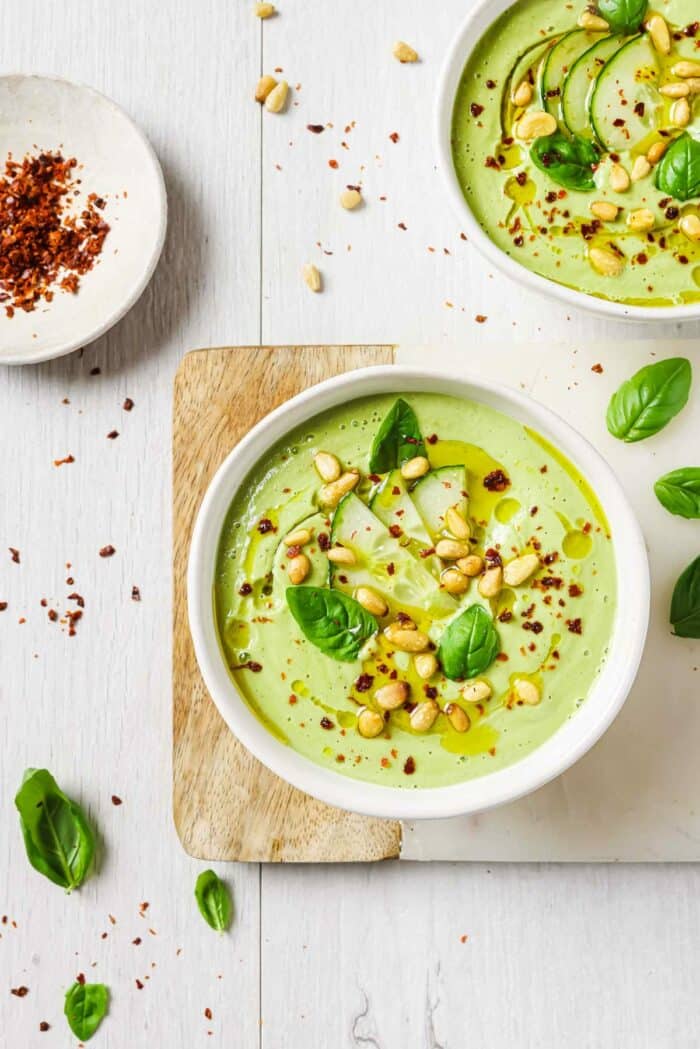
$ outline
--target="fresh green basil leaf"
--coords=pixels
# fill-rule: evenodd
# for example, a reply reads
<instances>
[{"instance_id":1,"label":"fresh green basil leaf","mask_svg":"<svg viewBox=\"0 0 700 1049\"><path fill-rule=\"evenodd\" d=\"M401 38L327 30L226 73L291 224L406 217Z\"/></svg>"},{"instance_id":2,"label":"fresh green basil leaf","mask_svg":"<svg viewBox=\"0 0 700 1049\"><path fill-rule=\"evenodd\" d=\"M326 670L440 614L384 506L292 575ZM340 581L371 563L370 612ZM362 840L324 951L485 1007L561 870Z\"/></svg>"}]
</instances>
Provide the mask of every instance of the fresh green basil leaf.
<instances>
[{"instance_id":1,"label":"fresh green basil leaf","mask_svg":"<svg viewBox=\"0 0 700 1049\"><path fill-rule=\"evenodd\" d=\"M399 467L406 461L417 456L425 456L425 448L415 412L405 400L399 398L392 407L382 423L374 439L370 456L369 468L371 473L384 473Z\"/></svg>"},{"instance_id":2,"label":"fresh green basil leaf","mask_svg":"<svg viewBox=\"0 0 700 1049\"><path fill-rule=\"evenodd\" d=\"M672 597L670 616L670 621L674 629L674 634L680 637L700 639L700 555L686 568L677 581Z\"/></svg>"},{"instance_id":3,"label":"fresh green basil leaf","mask_svg":"<svg viewBox=\"0 0 700 1049\"><path fill-rule=\"evenodd\" d=\"M663 476L655 483L654 490L660 502L670 513L690 519L700 518L700 467L688 467L678 469Z\"/></svg>"},{"instance_id":4,"label":"fresh green basil leaf","mask_svg":"<svg viewBox=\"0 0 700 1049\"><path fill-rule=\"evenodd\" d=\"M377 620L356 601L339 591L309 586L295 586L287 589L286 596L291 613L307 639L324 653L339 661L352 661L356 659L362 646L377 630Z\"/></svg>"},{"instance_id":5,"label":"fresh green basil leaf","mask_svg":"<svg viewBox=\"0 0 700 1049\"><path fill-rule=\"evenodd\" d=\"M644 367L619 387L609 403L606 420L608 430L614 436L628 443L636 442L654 435L666 426L684 407L688 399L692 377L691 363L685 358L671 358Z\"/></svg>"},{"instance_id":6,"label":"fresh green basil leaf","mask_svg":"<svg viewBox=\"0 0 700 1049\"><path fill-rule=\"evenodd\" d=\"M230 923L232 911L232 905L230 893L225 883L221 881L214 871L210 869L203 872L198 876L195 887L195 896L201 915L210 926L217 931L224 932Z\"/></svg>"},{"instance_id":7,"label":"fresh green basil leaf","mask_svg":"<svg viewBox=\"0 0 700 1049\"><path fill-rule=\"evenodd\" d=\"M438 656L446 677L454 680L472 678L484 672L492 663L500 651L500 642L498 634L494 627L492 619L483 606L474 604L451 622L443 634L439 645Z\"/></svg>"},{"instance_id":8,"label":"fresh green basil leaf","mask_svg":"<svg viewBox=\"0 0 700 1049\"><path fill-rule=\"evenodd\" d=\"M103 984L94 984L75 982L68 991L65 998L64 1012L71 1030L80 1041L87 1041L93 1036L107 1012L109 1001L109 989Z\"/></svg>"},{"instance_id":9,"label":"fresh green basil leaf","mask_svg":"<svg viewBox=\"0 0 700 1049\"><path fill-rule=\"evenodd\" d=\"M685 132L673 142L662 158L656 169L656 187L661 191L679 201L686 201L700 196L700 141Z\"/></svg>"},{"instance_id":10,"label":"fresh green basil leaf","mask_svg":"<svg viewBox=\"0 0 700 1049\"><path fill-rule=\"evenodd\" d=\"M624 34L636 33L642 25L647 11L648 0L598 0L597 8L600 14L608 23L612 32Z\"/></svg>"},{"instance_id":11,"label":"fresh green basil leaf","mask_svg":"<svg viewBox=\"0 0 700 1049\"><path fill-rule=\"evenodd\" d=\"M95 848L94 836L81 808L61 791L51 774L45 769L28 769L15 799L28 858L33 867L52 881L69 891L81 885L93 860Z\"/></svg>"},{"instance_id":12,"label":"fresh green basil leaf","mask_svg":"<svg viewBox=\"0 0 700 1049\"><path fill-rule=\"evenodd\" d=\"M595 189L594 170L600 159L597 149L591 142L576 135L568 136L557 130L553 134L536 139L531 148L530 155L535 165L558 184L569 189L581 191L590 191Z\"/></svg>"}]
</instances>

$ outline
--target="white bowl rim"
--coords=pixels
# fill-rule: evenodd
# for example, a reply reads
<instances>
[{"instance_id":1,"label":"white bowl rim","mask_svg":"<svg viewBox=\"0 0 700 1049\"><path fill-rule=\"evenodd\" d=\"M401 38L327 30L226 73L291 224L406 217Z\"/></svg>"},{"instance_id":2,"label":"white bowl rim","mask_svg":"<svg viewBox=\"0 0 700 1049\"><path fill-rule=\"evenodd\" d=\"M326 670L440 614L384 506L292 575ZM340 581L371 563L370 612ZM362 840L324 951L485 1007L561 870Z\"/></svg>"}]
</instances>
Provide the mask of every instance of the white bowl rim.
<instances>
[{"instance_id":1,"label":"white bowl rim","mask_svg":"<svg viewBox=\"0 0 700 1049\"><path fill-rule=\"evenodd\" d=\"M700 320L700 303L666 307L643 307L606 300L565 286L532 271L509 256L490 239L482 229L469 207L456 175L451 152L451 128L455 94L464 68L474 48L483 34L504 11L515 4L518 0L478 0L463 21L449 48L439 75L434 122L434 139L438 164L454 211L464 221L469 239L489 261L514 281L544 295L556 298L570 306L622 320L643 321L689 322Z\"/></svg>"},{"instance_id":2,"label":"white bowl rim","mask_svg":"<svg viewBox=\"0 0 700 1049\"><path fill-rule=\"evenodd\" d=\"M301 790L333 806L371 816L396 819L440 818L481 811L512 801L544 785L570 767L591 748L616 717L633 684L643 652L649 616L650 592L649 568L643 536L633 512L612 470L593 446L554 412L520 393L470 375L448 376L443 371L385 364L354 371L327 380L300 393L262 419L229 454L212 479L200 507L192 537L187 578L188 612L195 652L205 684L229 728L248 750L274 773ZM608 516L614 534L625 538L616 540L617 609L609 653L600 674L581 708L537 749L508 767L458 784L436 788L395 788L360 781L315 764L275 738L251 711L235 685L221 655L212 599L216 555L224 518L236 491L251 469L281 437L322 410L375 393L407 393L423 390L448 393L483 402L532 426L555 443L589 479Z\"/></svg>"},{"instance_id":3,"label":"white bowl rim","mask_svg":"<svg viewBox=\"0 0 700 1049\"><path fill-rule=\"evenodd\" d=\"M50 73L10 71L0 74L0 80L40 80L56 82L85 92L92 95L122 116L145 148L146 157L158 185L159 204L157 237L141 277L121 304L100 324L96 326L85 336L70 339L48 351L38 346L35 352L3 355L0 364L10 366L38 364L67 355L80 348L87 347L105 334L127 314L140 298L151 279L161 256L166 236L168 211L166 186L161 166L152 144L144 132L123 107L107 95L89 84Z\"/></svg>"}]
</instances>

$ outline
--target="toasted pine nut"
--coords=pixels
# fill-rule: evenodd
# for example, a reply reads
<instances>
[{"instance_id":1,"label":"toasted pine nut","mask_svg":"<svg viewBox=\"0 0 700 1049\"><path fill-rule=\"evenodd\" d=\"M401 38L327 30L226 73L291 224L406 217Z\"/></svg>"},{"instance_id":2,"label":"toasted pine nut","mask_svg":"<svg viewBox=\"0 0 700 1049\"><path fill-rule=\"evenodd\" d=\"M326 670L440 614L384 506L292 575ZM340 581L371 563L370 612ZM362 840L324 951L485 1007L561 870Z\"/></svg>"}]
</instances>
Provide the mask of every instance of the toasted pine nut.
<instances>
[{"instance_id":1,"label":"toasted pine nut","mask_svg":"<svg viewBox=\"0 0 700 1049\"><path fill-rule=\"evenodd\" d=\"M359 205L362 199L361 194L356 188L346 188L341 194L339 199L342 207L347 210L353 210Z\"/></svg>"},{"instance_id":2,"label":"toasted pine nut","mask_svg":"<svg viewBox=\"0 0 700 1049\"><path fill-rule=\"evenodd\" d=\"M445 516L445 523L448 530L457 540L469 540L471 533L471 528L468 522L460 511L455 505L447 509Z\"/></svg>"},{"instance_id":3,"label":"toasted pine nut","mask_svg":"<svg viewBox=\"0 0 700 1049\"><path fill-rule=\"evenodd\" d=\"M424 456L417 456L404 462L401 466L401 474L404 479L411 480L417 479L427 474L430 469L430 464L428 459Z\"/></svg>"},{"instance_id":4,"label":"toasted pine nut","mask_svg":"<svg viewBox=\"0 0 700 1049\"><path fill-rule=\"evenodd\" d=\"M516 558L508 563L503 570L503 578L506 585L511 586L519 586L529 578L540 566L539 558L534 554L526 554Z\"/></svg>"},{"instance_id":5,"label":"toasted pine nut","mask_svg":"<svg viewBox=\"0 0 700 1049\"><path fill-rule=\"evenodd\" d=\"M680 61L673 66L671 71L676 76L684 79L691 78L700 77L700 62L690 61Z\"/></svg>"},{"instance_id":6,"label":"toasted pine nut","mask_svg":"<svg viewBox=\"0 0 700 1049\"><path fill-rule=\"evenodd\" d=\"M374 738L381 734L384 728L385 724L383 716L377 712L368 708L364 708L358 713L357 724L358 733L365 738Z\"/></svg>"},{"instance_id":7,"label":"toasted pine nut","mask_svg":"<svg viewBox=\"0 0 700 1049\"><path fill-rule=\"evenodd\" d=\"M282 80L269 92L265 100L265 108L272 113L278 113L282 111L286 103L289 89L288 81Z\"/></svg>"},{"instance_id":8,"label":"toasted pine nut","mask_svg":"<svg viewBox=\"0 0 700 1049\"><path fill-rule=\"evenodd\" d=\"M439 708L437 704L434 700L427 700L419 704L412 712L410 716L410 724L412 729L417 732L425 732L429 731L436 719L439 713Z\"/></svg>"},{"instance_id":9,"label":"toasted pine nut","mask_svg":"<svg viewBox=\"0 0 700 1049\"><path fill-rule=\"evenodd\" d=\"M323 451L319 451L314 457L314 464L317 471L322 480L326 483L335 482L341 475L341 466L339 461L334 454Z\"/></svg>"},{"instance_id":10,"label":"toasted pine nut","mask_svg":"<svg viewBox=\"0 0 700 1049\"><path fill-rule=\"evenodd\" d=\"M401 651L414 653L427 651L430 641L427 635L417 630L411 630L396 628L397 624L391 624L394 629L388 628L385 632L387 638L391 644Z\"/></svg>"},{"instance_id":11,"label":"toasted pine nut","mask_svg":"<svg viewBox=\"0 0 700 1049\"><path fill-rule=\"evenodd\" d=\"M637 232L648 232L654 228L655 224L655 217L649 208L641 208L630 212L627 217L627 225L630 230Z\"/></svg>"},{"instance_id":12,"label":"toasted pine nut","mask_svg":"<svg viewBox=\"0 0 700 1049\"><path fill-rule=\"evenodd\" d=\"M355 565L357 560L353 551L347 547L337 546L328 550L326 555L329 561L336 564L347 565Z\"/></svg>"},{"instance_id":13,"label":"toasted pine nut","mask_svg":"<svg viewBox=\"0 0 700 1049\"><path fill-rule=\"evenodd\" d=\"M610 175L610 187L616 192L624 192L629 189L630 183L630 178L625 168L619 163L612 164Z\"/></svg>"},{"instance_id":14,"label":"toasted pine nut","mask_svg":"<svg viewBox=\"0 0 700 1049\"><path fill-rule=\"evenodd\" d=\"M492 696L492 689L488 683L482 680L477 680L463 685L462 692L463 698L470 702L479 702L487 700Z\"/></svg>"},{"instance_id":15,"label":"toasted pine nut","mask_svg":"<svg viewBox=\"0 0 700 1049\"><path fill-rule=\"evenodd\" d=\"M438 557L444 560L448 560L456 561L459 559L466 558L470 552L469 544L463 541L447 539L440 539L436 545L435 551Z\"/></svg>"},{"instance_id":16,"label":"toasted pine nut","mask_svg":"<svg viewBox=\"0 0 700 1049\"><path fill-rule=\"evenodd\" d=\"M651 170L651 166L645 156L638 156L635 160L632 169L631 176L631 180L635 182L639 181L648 176Z\"/></svg>"},{"instance_id":17,"label":"toasted pine nut","mask_svg":"<svg viewBox=\"0 0 700 1049\"><path fill-rule=\"evenodd\" d=\"M468 590L470 583L470 579L456 568L448 568L440 575L440 584L448 593L458 595L464 594Z\"/></svg>"},{"instance_id":18,"label":"toasted pine nut","mask_svg":"<svg viewBox=\"0 0 700 1049\"><path fill-rule=\"evenodd\" d=\"M311 291L316 293L321 291L322 285L322 280L320 272L314 264L310 263L306 263L302 269L302 275L305 282Z\"/></svg>"},{"instance_id":19,"label":"toasted pine nut","mask_svg":"<svg viewBox=\"0 0 700 1049\"><path fill-rule=\"evenodd\" d=\"M438 666L436 657L431 653L427 652L418 654L414 657L414 665L417 675L424 680L428 680L436 671Z\"/></svg>"},{"instance_id":20,"label":"toasted pine nut","mask_svg":"<svg viewBox=\"0 0 700 1049\"><path fill-rule=\"evenodd\" d=\"M308 575L311 567L308 557L305 554L301 553L289 560L288 571L288 578L293 585L297 585L303 582Z\"/></svg>"},{"instance_id":21,"label":"toasted pine nut","mask_svg":"<svg viewBox=\"0 0 700 1049\"><path fill-rule=\"evenodd\" d=\"M468 731L470 727L471 722L467 714L458 704L451 702L445 708L444 712L454 730L460 733Z\"/></svg>"},{"instance_id":22,"label":"toasted pine nut","mask_svg":"<svg viewBox=\"0 0 700 1049\"><path fill-rule=\"evenodd\" d=\"M679 223L679 229L687 238L693 242L700 242L700 216L691 213L683 216Z\"/></svg>"},{"instance_id":23,"label":"toasted pine nut","mask_svg":"<svg viewBox=\"0 0 700 1049\"><path fill-rule=\"evenodd\" d=\"M494 566L487 569L479 580L478 589L481 596L488 598L494 597L498 594L502 587L503 569L499 566Z\"/></svg>"},{"instance_id":24,"label":"toasted pine nut","mask_svg":"<svg viewBox=\"0 0 700 1049\"><path fill-rule=\"evenodd\" d=\"M358 603L370 613L380 618L386 615L388 611L388 607L386 601L378 594L369 588L363 587L359 587L355 595Z\"/></svg>"},{"instance_id":25,"label":"toasted pine nut","mask_svg":"<svg viewBox=\"0 0 700 1049\"><path fill-rule=\"evenodd\" d=\"M541 699L541 695L539 689L531 680L524 679L517 679L514 684L514 690L517 697L525 703L529 705L536 705L540 703Z\"/></svg>"},{"instance_id":26,"label":"toasted pine nut","mask_svg":"<svg viewBox=\"0 0 700 1049\"><path fill-rule=\"evenodd\" d=\"M671 123L675 126L681 128L687 127L690 121L691 113L689 102L687 98L679 98L671 107L670 115Z\"/></svg>"},{"instance_id":27,"label":"toasted pine nut","mask_svg":"<svg viewBox=\"0 0 700 1049\"><path fill-rule=\"evenodd\" d=\"M592 31L607 31L609 28L609 23L603 18L589 10L585 9L579 17L577 23L579 27Z\"/></svg>"},{"instance_id":28,"label":"toasted pine nut","mask_svg":"<svg viewBox=\"0 0 700 1049\"><path fill-rule=\"evenodd\" d=\"M410 692L409 685L403 681L394 681L378 689L374 694L374 698L378 706L385 710L395 710L402 706L409 696Z\"/></svg>"},{"instance_id":29,"label":"toasted pine nut","mask_svg":"<svg viewBox=\"0 0 700 1049\"><path fill-rule=\"evenodd\" d=\"M335 507L343 496L355 488L360 479L359 471L354 468L342 474L337 480L323 486L320 490L319 497L322 504L330 508Z\"/></svg>"},{"instance_id":30,"label":"toasted pine nut","mask_svg":"<svg viewBox=\"0 0 700 1049\"><path fill-rule=\"evenodd\" d=\"M532 100L533 92L531 84L527 80L523 80L512 94L512 101L515 106L520 107L525 107L529 105Z\"/></svg>"},{"instance_id":31,"label":"toasted pine nut","mask_svg":"<svg viewBox=\"0 0 700 1049\"><path fill-rule=\"evenodd\" d=\"M465 575L471 578L480 574L483 568L484 561L479 555L471 554L457 560L456 564L459 570Z\"/></svg>"},{"instance_id":32,"label":"toasted pine nut","mask_svg":"<svg viewBox=\"0 0 700 1049\"><path fill-rule=\"evenodd\" d=\"M261 103L265 102L266 99L272 90L277 84L277 80L273 77L269 75L263 75L259 80L256 87L255 96L255 100Z\"/></svg>"},{"instance_id":33,"label":"toasted pine nut","mask_svg":"<svg viewBox=\"0 0 700 1049\"><path fill-rule=\"evenodd\" d=\"M590 204L590 211L595 217L603 221L613 221L617 218L619 210L618 206L610 202L604 201L597 201Z\"/></svg>"},{"instance_id":34,"label":"toasted pine nut","mask_svg":"<svg viewBox=\"0 0 700 1049\"><path fill-rule=\"evenodd\" d=\"M659 140L652 145L647 152L646 158L649 163L653 165L659 162L668 147L668 143L663 140Z\"/></svg>"},{"instance_id":35,"label":"toasted pine nut","mask_svg":"<svg viewBox=\"0 0 700 1049\"><path fill-rule=\"evenodd\" d=\"M611 277L618 276L622 273L625 263L625 259L610 250L592 247L589 251L589 258L594 269L602 275Z\"/></svg>"},{"instance_id":36,"label":"toasted pine nut","mask_svg":"<svg viewBox=\"0 0 700 1049\"><path fill-rule=\"evenodd\" d=\"M394 45L392 51L394 57L401 63L409 63L418 62L419 56L415 49L403 41L397 41Z\"/></svg>"},{"instance_id":37,"label":"toasted pine nut","mask_svg":"<svg viewBox=\"0 0 700 1049\"><path fill-rule=\"evenodd\" d=\"M655 14L648 19L646 24L646 28L651 38L653 45L657 52L664 55L669 55L671 48L671 38L667 23L661 15Z\"/></svg>"},{"instance_id":38,"label":"toasted pine nut","mask_svg":"<svg viewBox=\"0 0 700 1049\"><path fill-rule=\"evenodd\" d=\"M276 13L276 9L273 3L266 2L257 2L254 7L254 14L261 19L267 19Z\"/></svg>"},{"instance_id":39,"label":"toasted pine nut","mask_svg":"<svg viewBox=\"0 0 700 1049\"><path fill-rule=\"evenodd\" d=\"M660 86L659 92L666 97L673 98L687 97L690 93L690 88L687 82L678 82L674 83L670 83Z\"/></svg>"},{"instance_id":40,"label":"toasted pine nut","mask_svg":"<svg viewBox=\"0 0 700 1049\"><path fill-rule=\"evenodd\" d=\"M304 528L300 528L288 534L283 540L284 545L288 547L295 546L303 546L310 542L311 538L311 530Z\"/></svg>"},{"instance_id":41,"label":"toasted pine nut","mask_svg":"<svg viewBox=\"0 0 700 1049\"><path fill-rule=\"evenodd\" d=\"M529 141L552 134L553 134L557 127L557 122L553 115L543 111L537 110L525 113L517 123L515 128L517 136L524 140Z\"/></svg>"}]
</instances>

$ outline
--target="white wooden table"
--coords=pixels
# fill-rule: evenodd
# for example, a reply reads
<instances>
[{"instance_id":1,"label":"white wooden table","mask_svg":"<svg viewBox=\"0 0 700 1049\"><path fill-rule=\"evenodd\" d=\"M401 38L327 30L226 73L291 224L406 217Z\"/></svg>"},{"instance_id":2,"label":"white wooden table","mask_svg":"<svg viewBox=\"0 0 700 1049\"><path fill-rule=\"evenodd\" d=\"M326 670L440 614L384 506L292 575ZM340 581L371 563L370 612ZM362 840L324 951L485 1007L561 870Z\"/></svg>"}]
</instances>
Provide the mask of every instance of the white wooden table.
<instances>
[{"instance_id":1,"label":"white wooden table","mask_svg":"<svg viewBox=\"0 0 700 1049\"><path fill-rule=\"evenodd\" d=\"M63 992L79 971L111 985L112 1011L92 1044L110 1049L211 1046L276 1049L474 1049L502 1047L680 1049L696 1045L700 873L696 867L517 866L392 864L349 868L220 867L235 893L236 919L231 933L220 939L200 921L191 891L202 864L182 854L170 815L170 405L172 378L182 354L195 346L264 342L404 342L463 346L466 355L489 342L645 337L637 327L603 324L520 292L475 255L443 201L431 150L434 88L441 58L466 2L283 0L279 17L260 25L243 0L6 1L3 7L3 71L46 71L89 83L118 100L145 129L161 158L169 190L170 230L162 263L141 302L113 332L80 355L36 368L0 372L0 599L9 603L0 617L0 916L0 1043L10 1049L74 1045L62 1015ZM27 867L12 800L25 766L45 766L88 808L102 835L99 869L80 892L68 897ZM288 113L271 116L250 100L260 71L282 67L293 89ZM42 597L63 612L74 589L86 598L75 638L48 621ZM299 275L305 261L315 261L324 272L325 293L312 297ZM343 213L336 200L343 185L363 183L366 206ZM414 44L424 61L401 67L390 55L397 37ZM97 556L107 542L117 547L111 560ZM310 134L306 124L331 124L321 135ZM19 984L30 988L24 999L9 994ZM130 415L120 408L126 395L136 402ZM9 546L20 549L21 564L10 562ZM70 452L75 463L53 467Z\"/></svg>"}]
</instances>

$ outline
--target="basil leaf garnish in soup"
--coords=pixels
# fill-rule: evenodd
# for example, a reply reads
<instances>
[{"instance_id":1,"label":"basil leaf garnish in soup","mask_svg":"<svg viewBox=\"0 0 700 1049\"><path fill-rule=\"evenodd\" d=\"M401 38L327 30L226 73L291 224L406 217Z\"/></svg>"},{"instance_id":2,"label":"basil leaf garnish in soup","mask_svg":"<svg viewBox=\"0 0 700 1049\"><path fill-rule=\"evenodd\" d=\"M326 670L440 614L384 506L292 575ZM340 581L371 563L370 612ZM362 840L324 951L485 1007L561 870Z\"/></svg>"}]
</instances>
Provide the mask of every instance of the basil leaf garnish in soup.
<instances>
[{"instance_id":1,"label":"basil leaf garnish in soup","mask_svg":"<svg viewBox=\"0 0 700 1049\"><path fill-rule=\"evenodd\" d=\"M93 1036L107 1012L109 1001L109 990L104 984L94 984L75 982L65 996L64 1013L73 1034L81 1041L87 1041Z\"/></svg>"},{"instance_id":2,"label":"basil leaf garnish in soup","mask_svg":"<svg viewBox=\"0 0 700 1049\"><path fill-rule=\"evenodd\" d=\"M670 613L670 621L674 629L674 634L680 637L700 639L700 555L685 570L678 579L673 592Z\"/></svg>"},{"instance_id":3,"label":"basil leaf garnish in soup","mask_svg":"<svg viewBox=\"0 0 700 1049\"><path fill-rule=\"evenodd\" d=\"M648 0L598 0L598 12L609 24L611 31L618 33L631 34L637 32L642 25L647 11Z\"/></svg>"},{"instance_id":4,"label":"basil leaf garnish in soup","mask_svg":"<svg viewBox=\"0 0 700 1049\"><path fill-rule=\"evenodd\" d=\"M28 859L33 867L53 882L69 891L80 886L86 875L93 859L95 847L94 836L81 808L61 791L51 774L45 769L29 769L15 798Z\"/></svg>"},{"instance_id":5,"label":"basil leaf garnish in soup","mask_svg":"<svg viewBox=\"0 0 700 1049\"><path fill-rule=\"evenodd\" d=\"M443 634L439 645L438 656L445 675L452 680L473 678L486 670L494 660L500 651L500 642L498 634L494 627L492 619L483 606L474 604L451 622Z\"/></svg>"},{"instance_id":6,"label":"basil leaf garnish in soup","mask_svg":"<svg viewBox=\"0 0 700 1049\"><path fill-rule=\"evenodd\" d=\"M692 377L691 363L685 358L671 358L644 367L620 386L610 401L606 416L607 428L612 435L628 443L640 441L657 433L669 423L684 407L688 399Z\"/></svg>"},{"instance_id":7,"label":"basil leaf garnish in soup","mask_svg":"<svg viewBox=\"0 0 700 1049\"><path fill-rule=\"evenodd\" d=\"M392 407L382 423L374 439L370 455L369 470L373 473L384 473L401 466L404 462L418 456L425 456L425 448L415 412L405 400L399 398Z\"/></svg>"},{"instance_id":8,"label":"basil leaf garnish in soup","mask_svg":"<svg viewBox=\"0 0 700 1049\"><path fill-rule=\"evenodd\" d=\"M377 630L377 620L355 600L339 591L309 586L297 586L286 589L286 599L291 612L306 638L324 653L339 661L352 661L356 659L362 646Z\"/></svg>"},{"instance_id":9,"label":"basil leaf garnish in soup","mask_svg":"<svg viewBox=\"0 0 700 1049\"><path fill-rule=\"evenodd\" d=\"M224 932L230 923L232 911L232 903L230 894L227 886L216 874L212 869L203 872L198 876L195 886L195 896L200 913L209 926L219 932Z\"/></svg>"},{"instance_id":10,"label":"basil leaf garnish in soup","mask_svg":"<svg viewBox=\"0 0 700 1049\"><path fill-rule=\"evenodd\" d=\"M597 149L591 142L576 135L568 136L556 130L553 134L536 139L531 148L530 155L535 165L549 176L556 183L566 188L581 191L591 191L595 189L594 170L600 159Z\"/></svg>"},{"instance_id":11,"label":"basil leaf garnish in soup","mask_svg":"<svg viewBox=\"0 0 700 1049\"><path fill-rule=\"evenodd\" d=\"M700 467L688 467L678 469L663 476L655 483L654 490L660 502L670 513L689 519L700 518Z\"/></svg>"},{"instance_id":12,"label":"basil leaf garnish in soup","mask_svg":"<svg viewBox=\"0 0 700 1049\"><path fill-rule=\"evenodd\" d=\"M694 138L686 132L673 142L662 158L656 169L656 188L680 201L686 201L700 196L700 140Z\"/></svg>"}]
</instances>

